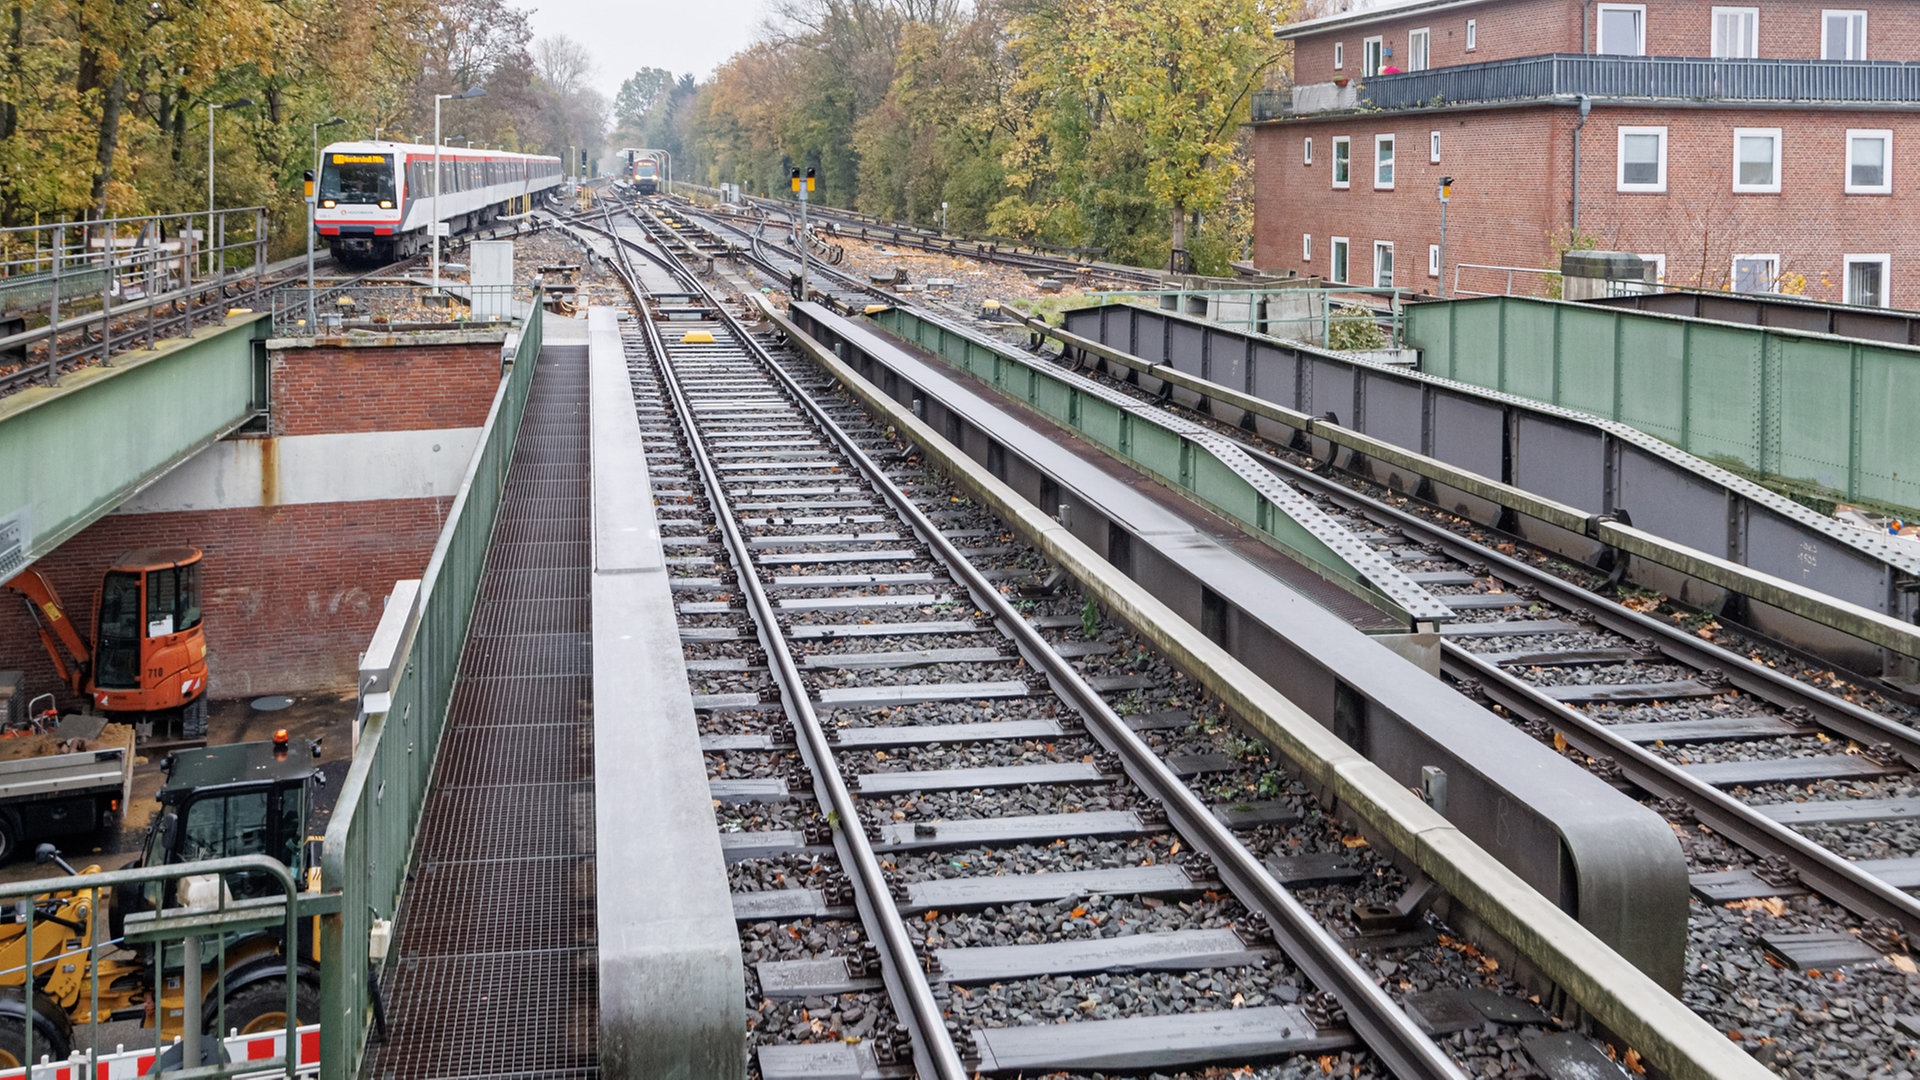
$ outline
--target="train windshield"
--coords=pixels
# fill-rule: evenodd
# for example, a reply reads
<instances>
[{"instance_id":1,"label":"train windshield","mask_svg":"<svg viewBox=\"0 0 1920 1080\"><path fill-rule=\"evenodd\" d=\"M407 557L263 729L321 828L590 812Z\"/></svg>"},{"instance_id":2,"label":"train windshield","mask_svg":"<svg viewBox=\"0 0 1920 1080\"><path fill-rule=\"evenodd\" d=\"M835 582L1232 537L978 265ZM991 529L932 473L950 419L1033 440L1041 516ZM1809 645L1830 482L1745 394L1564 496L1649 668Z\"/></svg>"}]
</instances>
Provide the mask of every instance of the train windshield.
<instances>
[{"instance_id":1,"label":"train windshield","mask_svg":"<svg viewBox=\"0 0 1920 1080\"><path fill-rule=\"evenodd\" d=\"M392 201L395 196L395 181L391 155L334 152L326 156L318 188L318 198L337 202L375 204Z\"/></svg>"}]
</instances>

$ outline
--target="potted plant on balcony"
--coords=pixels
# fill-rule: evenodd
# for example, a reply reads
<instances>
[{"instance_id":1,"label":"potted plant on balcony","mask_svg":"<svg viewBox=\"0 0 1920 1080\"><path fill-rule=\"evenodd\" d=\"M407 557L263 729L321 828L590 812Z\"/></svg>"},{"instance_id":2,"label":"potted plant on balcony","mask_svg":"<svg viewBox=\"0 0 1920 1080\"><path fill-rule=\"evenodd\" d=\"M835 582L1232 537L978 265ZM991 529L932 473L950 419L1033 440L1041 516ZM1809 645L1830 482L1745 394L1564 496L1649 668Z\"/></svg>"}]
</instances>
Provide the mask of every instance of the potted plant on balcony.
<instances>
[{"instance_id":1,"label":"potted plant on balcony","mask_svg":"<svg viewBox=\"0 0 1920 1080\"><path fill-rule=\"evenodd\" d=\"M1350 80L1345 76L1335 77L1332 81L1337 88L1345 89L1348 85Z\"/></svg>"}]
</instances>

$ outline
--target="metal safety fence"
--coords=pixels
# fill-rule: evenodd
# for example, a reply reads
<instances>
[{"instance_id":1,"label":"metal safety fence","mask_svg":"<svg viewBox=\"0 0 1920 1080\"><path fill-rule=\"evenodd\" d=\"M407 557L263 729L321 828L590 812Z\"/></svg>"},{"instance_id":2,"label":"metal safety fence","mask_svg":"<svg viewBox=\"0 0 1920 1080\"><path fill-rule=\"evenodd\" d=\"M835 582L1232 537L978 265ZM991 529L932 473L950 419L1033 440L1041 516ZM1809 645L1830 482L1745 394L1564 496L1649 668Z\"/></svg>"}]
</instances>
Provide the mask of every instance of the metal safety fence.
<instances>
[{"instance_id":1,"label":"metal safety fence","mask_svg":"<svg viewBox=\"0 0 1920 1080\"><path fill-rule=\"evenodd\" d=\"M303 283L280 286L270 294L275 337L303 337L414 332L495 327L521 319L534 302L535 288L527 285L473 285L449 282L437 288L422 284L344 285L309 291Z\"/></svg>"},{"instance_id":2,"label":"metal safety fence","mask_svg":"<svg viewBox=\"0 0 1920 1080\"><path fill-rule=\"evenodd\" d=\"M152 1073L194 1067L194 1077L280 1076L290 1080L305 1072L296 1008L300 980L275 973L269 989L285 992L280 1022L257 1025L243 1038L227 1024L229 991L240 993L258 970L258 951L238 948L250 934L273 932L291 954L303 920L332 907L331 896L302 890L294 868L266 855L242 855L108 871L92 865L79 872L53 854L66 876L0 884L0 955L13 965L0 969L0 1000L15 1003L0 1010L0 1058L9 1065L0 1078L111 1077L128 1056L121 1046L102 1054L101 1026L144 1004L154 1035L152 1050L131 1055L151 1062ZM153 910L109 914L108 910L141 895ZM27 982L33 983L33 1008L24 1007Z\"/></svg>"},{"instance_id":3,"label":"metal safety fence","mask_svg":"<svg viewBox=\"0 0 1920 1080\"><path fill-rule=\"evenodd\" d=\"M515 443L542 344L541 297L536 293L475 453L422 579L397 587L363 664L354 758L328 827L321 857L323 888L341 892L340 911L322 922L322 1077L344 1078L358 1076L378 1004L376 983L397 914L405 876Z\"/></svg>"},{"instance_id":4,"label":"metal safety fence","mask_svg":"<svg viewBox=\"0 0 1920 1080\"><path fill-rule=\"evenodd\" d=\"M1162 310L1173 311L1251 332L1328 347L1354 348L1351 341L1374 338L1373 329L1379 330L1377 348L1397 349L1403 346L1407 300L1416 294L1406 288L1346 286L1317 287L1301 284L1273 288L1132 290L1089 293L1084 298L1090 306L1111 302L1154 301Z\"/></svg>"},{"instance_id":5,"label":"metal safety fence","mask_svg":"<svg viewBox=\"0 0 1920 1080\"><path fill-rule=\"evenodd\" d=\"M247 207L213 212L66 222L0 229L0 392L35 380L50 383L74 367L103 363L116 353L188 333L193 327L219 321L233 308L258 306L267 267L268 226L265 208Z\"/></svg>"}]
</instances>

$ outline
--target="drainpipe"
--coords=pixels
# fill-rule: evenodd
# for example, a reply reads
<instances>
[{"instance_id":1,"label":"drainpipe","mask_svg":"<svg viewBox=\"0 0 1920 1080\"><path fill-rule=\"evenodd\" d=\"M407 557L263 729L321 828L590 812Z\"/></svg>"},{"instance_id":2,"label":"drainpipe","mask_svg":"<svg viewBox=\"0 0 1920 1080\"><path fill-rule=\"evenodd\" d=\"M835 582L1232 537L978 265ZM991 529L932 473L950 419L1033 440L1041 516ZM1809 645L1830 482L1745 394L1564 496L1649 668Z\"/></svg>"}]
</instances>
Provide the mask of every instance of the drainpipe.
<instances>
[{"instance_id":1,"label":"drainpipe","mask_svg":"<svg viewBox=\"0 0 1920 1080\"><path fill-rule=\"evenodd\" d=\"M1581 147L1581 134L1591 110L1591 99L1589 95L1583 94L1579 96L1578 115L1573 141L1572 194L1572 218L1571 233L1576 237L1580 230L1580 216L1581 166L1582 162Z\"/></svg>"}]
</instances>

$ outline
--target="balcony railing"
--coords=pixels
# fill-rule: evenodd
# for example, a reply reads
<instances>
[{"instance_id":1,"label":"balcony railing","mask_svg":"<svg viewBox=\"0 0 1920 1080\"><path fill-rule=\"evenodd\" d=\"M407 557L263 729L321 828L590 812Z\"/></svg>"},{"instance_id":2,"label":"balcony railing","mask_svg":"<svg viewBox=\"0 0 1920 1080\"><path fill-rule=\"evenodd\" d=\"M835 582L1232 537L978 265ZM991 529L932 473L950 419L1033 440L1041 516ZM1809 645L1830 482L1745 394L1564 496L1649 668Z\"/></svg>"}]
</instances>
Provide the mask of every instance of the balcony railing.
<instances>
[{"instance_id":1,"label":"balcony railing","mask_svg":"<svg viewBox=\"0 0 1920 1080\"><path fill-rule=\"evenodd\" d=\"M1253 106L1254 122L1343 108L1391 110L1469 103L1579 96L1694 101L1920 103L1920 63L1753 59L1715 59L1568 54L1547 55L1362 78L1341 94L1330 84L1295 87L1289 100L1276 91L1256 94Z\"/></svg>"}]
</instances>

